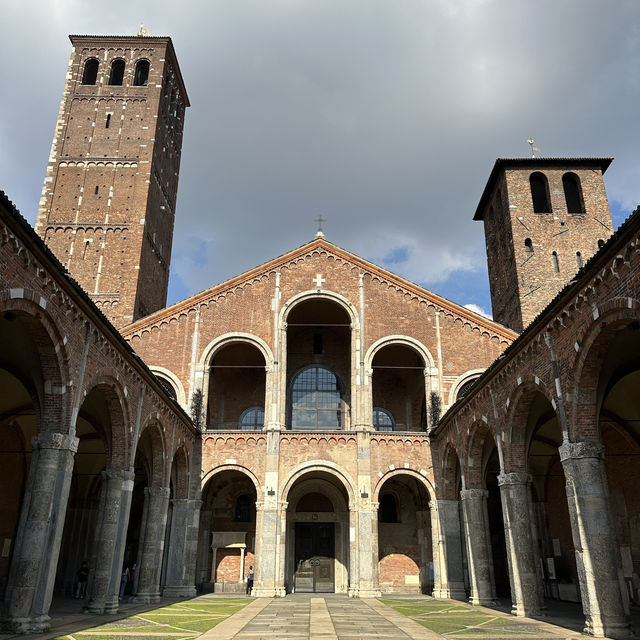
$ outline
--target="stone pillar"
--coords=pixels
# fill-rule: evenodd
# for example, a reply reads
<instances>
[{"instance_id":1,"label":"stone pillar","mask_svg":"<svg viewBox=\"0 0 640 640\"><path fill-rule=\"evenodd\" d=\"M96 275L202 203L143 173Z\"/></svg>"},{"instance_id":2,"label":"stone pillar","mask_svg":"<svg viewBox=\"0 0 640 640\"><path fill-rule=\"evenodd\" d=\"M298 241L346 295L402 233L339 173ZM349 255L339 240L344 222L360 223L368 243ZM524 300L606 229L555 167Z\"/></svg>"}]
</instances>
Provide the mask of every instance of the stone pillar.
<instances>
[{"instance_id":1,"label":"stone pillar","mask_svg":"<svg viewBox=\"0 0 640 640\"><path fill-rule=\"evenodd\" d=\"M430 533L430 513L427 511L416 511L417 527L417 534L419 550L420 585L422 593L427 593L432 591L431 579L429 572L429 563L432 559L432 537ZM377 534L378 526L375 527L376 535L376 554L378 549L377 540ZM429 590L427 586L431 587Z\"/></svg>"},{"instance_id":2,"label":"stone pillar","mask_svg":"<svg viewBox=\"0 0 640 640\"><path fill-rule=\"evenodd\" d=\"M512 600L512 614L518 616L539 615L543 604L542 585L538 574L539 557L531 521L531 505L530 476L523 472L513 472L498 475L498 482L500 487Z\"/></svg>"},{"instance_id":3,"label":"stone pillar","mask_svg":"<svg viewBox=\"0 0 640 640\"><path fill-rule=\"evenodd\" d=\"M115 613L118 609L118 601L121 572L123 545L119 545L119 531L123 530L126 534L131 493L129 486L133 484L133 472L125 469L110 468L103 472L102 494L98 524L95 541L96 554L95 559L94 576L88 608L91 613Z\"/></svg>"},{"instance_id":4,"label":"stone pillar","mask_svg":"<svg viewBox=\"0 0 640 640\"><path fill-rule=\"evenodd\" d=\"M41 432L32 438L32 459L19 522L5 597L5 615L16 630L25 633L42 632L48 625L49 618L48 613L51 601L72 474L74 457L78 444L78 438L64 433Z\"/></svg>"},{"instance_id":5,"label":"stone pillar","mask_svg":"<svg viewBox=\"0 0 640 640\"><path fill-rule=\"evenodd\" d=\"M460 525L459 500L438 500L431 502L434 568L434 585L433 598L466 599L464 584L462 548Z\"/></svg>"},{"instance_id":6,"label":"stone pillar","mask_svg":"<svg viewBox=\"0 0 640 640\"><path fill-rule=\"evenodd\" d=\"M605 636L609 638L622 638L631 636L629 625L629 609L626 594L621 583L621 563L613 519L610 508L610 499L604 464L604 447L596 442L564 443L559 449L566 480L566 488L583 608L585 615L585 633L596 636Z\"/></svg>"},{"instance_id":7,"label":"stone pillar","mask_svg":"<svg viewBox=\"0 0 640 640\"><path fill-rule=\"evenodd\" d=\"M188 499L173 499L172 504L173 509L166 563L166 577L162 595L170 598L191 597L196 596L195 578L199 517L201 501Z\"/></svg>"},{"instance_id":8,"label":"stone pillar","mask_svg":"<svg viewBox=\"0 0 640 640\"><path fill-rule=\"evenodd\" d=\"M490 539L488 535L489 528L488 521L487 500L488 490L476 489L461 490L461 495L465 536L469 566L470 590L470 603L476 605L490 605L495 603L495 587L492 568L493 561Z\"/></svg>"},{"instance_id":9,"label":"stone pillar","mask_svg":"<svg viewBox=\"0 0 640 640\"><path fill-rule=\"evenodd\" d=\"M351 515L357 516L358 526L358 578L357 585L351 584L348 595L371 598L380 596L379 582L378 519L378 503L374 503L368 500L366 505L362 506L358 512Z\"/></svg>"},{"instance_id":10,"label":"stone pillar","mask_svg":"<svg viewBox=\"0 0 640 640\"><path fill-rule=\"evenodd\" d=\"M154 603L160 600L160 581L169 496L170 491L168 487L151 486L145 489L145 497L146 507L145 511L144 534L141 543L140 564L137 570L138 578L136 595L134 601L140 603Z\"/></svg>"},{"instance_id":11,"label":"stone pillar","mask_svg":"<svg viewBox=\"0 0 640 640\"><path fill-rule=\"evenodd\" d=\"M255 563L256 579L254 583L253 595L260 597L285 596L284 583L284 528L286 524L286 504L277 506L266 502L262 505L256 505L257 518L256 525L256 550ZM285 521L283 526L281 520Z\"/></svg>"}]
</instances>

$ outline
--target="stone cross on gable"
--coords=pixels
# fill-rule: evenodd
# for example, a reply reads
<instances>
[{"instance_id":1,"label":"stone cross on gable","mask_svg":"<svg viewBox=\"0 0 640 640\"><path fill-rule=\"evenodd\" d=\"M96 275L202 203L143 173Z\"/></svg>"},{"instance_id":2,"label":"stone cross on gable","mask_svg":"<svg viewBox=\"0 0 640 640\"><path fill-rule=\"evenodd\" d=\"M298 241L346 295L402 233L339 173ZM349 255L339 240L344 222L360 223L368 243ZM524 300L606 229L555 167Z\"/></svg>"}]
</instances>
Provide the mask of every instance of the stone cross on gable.
<instances>
[{"instance_id":1,"label":"stone cross on gable","mask_svg":"<svg viewBox=\"0 0 640 640\"><path fill-rule=\"evenodd\" d=\"M321 288L323 283L326 282L326 279L322 277L322 273L318 273L314 279L313 278L313 282L317 285L318 290L319 289Z\"/></svg>"}]
</instances>

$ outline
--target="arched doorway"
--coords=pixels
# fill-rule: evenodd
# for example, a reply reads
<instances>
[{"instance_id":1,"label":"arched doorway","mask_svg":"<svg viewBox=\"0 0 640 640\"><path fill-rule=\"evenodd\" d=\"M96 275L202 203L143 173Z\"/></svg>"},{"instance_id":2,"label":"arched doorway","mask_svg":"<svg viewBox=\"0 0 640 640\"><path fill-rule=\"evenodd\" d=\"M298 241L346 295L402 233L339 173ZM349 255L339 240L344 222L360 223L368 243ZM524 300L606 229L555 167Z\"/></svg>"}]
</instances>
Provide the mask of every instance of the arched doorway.
<instances>
[{"instance_id":1,"label":"arched doorway","mask_svg":"<svg viewBox=\"0 0 640 640\"><path fill-rule=\"evenodd\" d=\"M331 430L348 429L350 424L351 388L351 322L348 312L337 303L326 299L312 298L298 303L287 315L287 428L299 430Z\"/></svg>"},{"instance_id":2,"label":"arched doorway","mask_svg":"<svg viewBox=\"0 0 640 640\"><path fill-rule=\"evenodd\" d=\"M287 494L285 588L288 593L346 593L349 585L349 499L344 484L336 475L324 470L310 470L295 481Z\"/></svg>"},{"instance_id":3,"label":"arched doorway","mask_svg":"<svg viewBox=\"0 0 640 640\"><path fill-rule=\"evenodd\" d=\"M544 597L577 603L581 603L578 573L566 494L566 481L558 450L564 440L555 410L547 398L539 392L529 394L529 408L527 422L527 431L529 439L527 451L527 469L532 479L531 496L535 528L537 532L537 552L540 560Z\"/></svg>"},{"instance_id":4,"label":"arched doorway","mask_svg":"<svg viewBox=\"0 0 640 640\"><path fill-rule=\"evenodd\" d=\"M56 590L59 595L83 597L77 585L76 575L82 563L86 561L92 578L96 565L96 530L99 520L100 505L103 482L102 472L106 469L113 422L122 428L123 420L118 398L113 389L106 384L102 384L90 390L81 406L76 423L76 434L79 439L78 449L74 459L74 464L56 579ZM92 593L89 587L87 595Z\"/></svg>"},{"instance_id":5,"label":"arched doorway","mask_svg":"<svg viewBox=\"0 0 640 640\"><path fill-rule=\"evenodd\" d=\"M246 589L245 580L251 566L255 566L256 508L257 494L255 484L247 474L238 470L230 469L215 473L207 481L202 492L202 504L200 514L200 527L196 578L199 590L220 593L244 593Z\"/></svg>"},{"instance_id":6,"label":"arched doorway","mask_svg":"<svg viewBox=\"0 0 640 640\"><path fill-rule=\"evenodd\" d=\"M379 588L382 593L431 593L433 589L433 567L431 527L429 505L429 495L423 482L413 475L400 473L384 481L378 492L378 550Z\"/></svg>"}]
</instances>

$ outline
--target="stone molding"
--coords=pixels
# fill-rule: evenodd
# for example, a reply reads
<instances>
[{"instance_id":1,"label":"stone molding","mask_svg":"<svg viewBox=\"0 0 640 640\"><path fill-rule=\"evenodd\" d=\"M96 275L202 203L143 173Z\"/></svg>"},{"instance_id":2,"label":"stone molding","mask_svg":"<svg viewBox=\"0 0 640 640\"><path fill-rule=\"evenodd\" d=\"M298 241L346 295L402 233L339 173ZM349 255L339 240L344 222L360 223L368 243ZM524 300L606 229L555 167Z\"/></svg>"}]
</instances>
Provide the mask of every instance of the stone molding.
<instances>
[{"instance_id":1,"label":"stone molding","mask_svg":"<svg viewBox=\"0 0 640 640\"><path fill-rule=\"evenodd\" d=\"M560 460L563 462L570 459L575 459L592 458L603 459L605 454L605 449L602 444L595 442L569 442L562 444L559 448Z\"/></svg>"},{"instance_id":2,"label":"stone molding","mask_svg":"<svg viewBox=\"0 0 640 640\"><path fill-rule=\"evenodd\" d=\"M79 442L79 438L66 433L48 432L45 431L33 436L31 440L33 449L44 449L67 450L75 454L77 450Z\"/></svg>"},{"instance_id":3,"label":"stone molding","mask_svg":"<svg viewBox=\"0 0 640 640\"><path fill-rule=\"evenodd\" d=\"M484 489L476 488L462 489L460 493L461 500L484 499L488 497L488 490Z\"/></svg>"},{"instance_id":4,"label":"stone molding","mask_svg":"<svg viewBox=\"0 0 640 640\"><path fill-rule=\"evenodd\" d=\"M498 475L498 482L499 486L512 485L527 485L531 483L531 477L529 473L523 472L510 472L508 473L502 473Z\"/></svg>"}]
</instances>

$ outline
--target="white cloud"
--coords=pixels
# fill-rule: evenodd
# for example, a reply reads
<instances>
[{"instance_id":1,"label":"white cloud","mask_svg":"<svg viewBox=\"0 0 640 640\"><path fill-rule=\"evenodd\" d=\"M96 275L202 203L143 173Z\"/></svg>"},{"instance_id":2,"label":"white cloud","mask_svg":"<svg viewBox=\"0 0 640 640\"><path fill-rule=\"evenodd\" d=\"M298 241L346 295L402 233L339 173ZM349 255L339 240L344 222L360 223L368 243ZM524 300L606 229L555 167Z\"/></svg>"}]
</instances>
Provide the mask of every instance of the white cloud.
<instances>
[{"instance_id":1,"label":"white cloud","mask_svg":"<svg viewBox=\"0 0 640 640\"><path fill-rule=\"evenodd\" d=\"M491 319L492 319L492 314L489 313L476 304L465 304L464 307L465 308L486 318Z\"/></svg>"}]
</instances>

